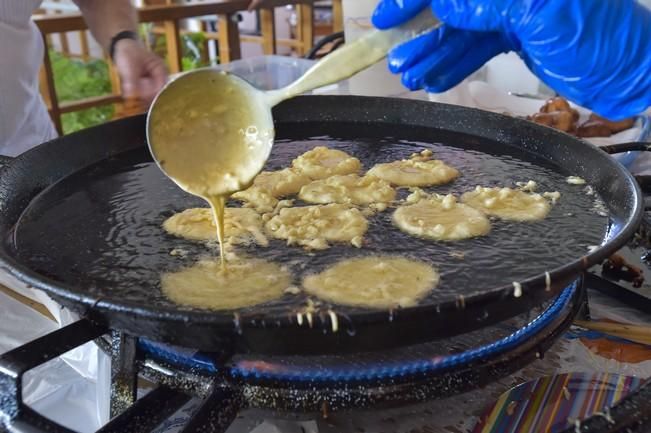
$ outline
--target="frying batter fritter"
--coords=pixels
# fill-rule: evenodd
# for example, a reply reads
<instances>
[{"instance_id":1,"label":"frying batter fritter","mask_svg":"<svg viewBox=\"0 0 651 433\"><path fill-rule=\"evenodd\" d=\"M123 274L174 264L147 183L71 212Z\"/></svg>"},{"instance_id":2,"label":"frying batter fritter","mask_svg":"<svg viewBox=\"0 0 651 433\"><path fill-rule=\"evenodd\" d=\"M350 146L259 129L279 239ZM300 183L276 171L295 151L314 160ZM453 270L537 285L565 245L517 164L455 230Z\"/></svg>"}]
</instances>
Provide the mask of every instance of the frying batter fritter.
<instances>
[{"instance_id":1,"label":"frying batter fritter","mask_svg":"<svg viewBox=\"0 0 651 433\"><path fill-rule=\"evenodd\" d=\"M455 241L489 234L491 226L487 217L481 212L469 206L457 202L457 198L451 194L444 196L435 194L415 200L415 203L400 206L393 214L393 221L398 228L407 233L440 241Z\"/></svg>"},{"instance_id":2,"label":"frying batter fritter","mask_svg":"<svg viewBox=\"0 0 651 433\"><path fill-rule=\"evenodd\" d=\"M274 210L279 202L277 198L272 195L266 190L257 186L252 186L247 189L236 193L232 195L232 198L242 201L244 207L251 208L261 214L271 212Z\"/></svg>"},{"instance_id":3,"label":"frying batter fritter","mask_svg":"<svg viewBox=\"0 0 651 433\"><path fill-rule=\"evenodd\" d=\"M216 239L216 225L210 208L191 208L176 214L164 221L163 227L166 232L176 236L192 240L207 241ZM227 244L241 244L253 241L262 246L268 246L268 240L262 230L262 218L253 209L241 208L225 208L225 239Z\"/></svg>"},{"instance_id":4,"label":"frying batter fritter","mask_svg":"<svg viewBox=\"0 0 651 433\"><path fill-rule=\"evenodd\" d=\"M387 163L382 163L376 165L368 171L367 175L375 176L397 186L424 186L441 185L451 182L459 176L459 171L439 160L430 160L406 159Z\"/></svg>"},{"instance_id":5,"label":"frying batter fritter","mask_svg":"<svg viewBox=\"0 0 651 433\"><path fill-rule=\"evenodd\" d=\"M478 186L472 191L464 193L461 197L461 201L466 204L489 215L493 215L502 219L516 221L532 221L544 219L552 208L542 195L535 193L528 193L520 190L516 190L509 188L500 188L498 187L490 188Z\"/></svg>"},{"instance_id":6,"label":"frying batter fritter","mask_svg":"<svg viewBox=\"0 0 651 433\"><path fill-rule=\"evenodd\" d=\"M317 146L311 150L297 157L292 163L293 168L309 177L313 180L322 179L335 175L342 175L358 173L361 168L361 162L356 158L340 150L328 148L323 146Z\"/></svg>"},{"instance_id":7,"label":"frying batter fritter","mask_svg":"<svg viewBox=\"0 0 651 433\"><path fill-rule=\"evenodd\" d=\"M227 310L248 307L280 298L291 284L291 275L286 269L274 263L256 259L242 259L234 261L230 261L225 269L219 261L205 260L194 265L177 272L163 274L161 278L161 288L164 295L177 304L194 307L216 310Z\"/></svg>"},{"instance_id":8,"label":"frying batter fritter","mask_svg":"<svg viewBox=\"0 0 651 433\"><path fill-rule=\"evenodd\" d=\"M312 181L308 176L297 170L290 168L286 168L278 171L264 171L258 174L254 180L253 185L244 191L239 191L231 196L235 199L243 201L246 207L250 207L261 213L272 212L276 206L279 198L295 194L300 190L302 186Z\"/></svg>"},{"instance_id":9,"label":"frying batter fritter","mask_svg":"<svg viewBox=\"0 0 651 433\"><path fill-rule=\"evenodd\" d=\"M342 261L319 273L305 277L303 281L303 287L309 293L323 300L337 304L370 308L384 309L413 306L439 284L439 273L428 264L402 257L382 256L368 256L370 257L356 258Z\"/></svg>"},{"instance_id":10,"label":"frying batter fritter","mask_svg":"<svg viewBox=\"0 0 651 433\"><path fill-rule=\"evenodd\" d=\"M302 187L298 196L302 200L311 203L347 203L357 205L368 205L374 203L389 203L395 199L396 193L389 183L381 179L371 176L359 176L355 174L337 175L320 180L316 180Z\"/></svg>"},{"instance_id":11,"label":"frying batter fritter","mask_svg":"<svg viewBox=\"0 0 651 433\"><path fill-rule=\"evenodd\" d=\"M271 237L287 240L288 245L300 245L312 249L325 249L329 247L329 242L347 242L361 248L363 235L367 232L368 225L367 220L359 210L343 204L329 204L300 207L283 208L265 224L266 231Z\"/></svg>"}]
</instances>

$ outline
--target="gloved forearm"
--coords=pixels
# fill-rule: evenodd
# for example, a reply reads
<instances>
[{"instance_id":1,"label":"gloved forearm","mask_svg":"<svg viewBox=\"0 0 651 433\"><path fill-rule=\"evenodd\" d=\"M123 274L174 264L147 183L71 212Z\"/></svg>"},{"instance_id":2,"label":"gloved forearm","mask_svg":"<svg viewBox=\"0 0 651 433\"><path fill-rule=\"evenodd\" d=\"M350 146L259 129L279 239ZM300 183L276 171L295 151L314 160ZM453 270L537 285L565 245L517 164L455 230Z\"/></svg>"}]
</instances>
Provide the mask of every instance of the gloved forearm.
<instances>
[{"instance_id":1,"label":"gloved forearm","mask_svg":"<svg viewBox=\"0 0 651 433\"><path fill-rule=\"evenodd\" d=\"M374 13L373 22L378 28L388 28L408 20L425 7L431 6L435 15L446 24L442 27L419 37L393 50L389 57L390 68L394 72L403 74L403 84L412 89L423 88L433 92L440 92L453 87L495 55L503 52L516 51L539 78L563 96L606 117L617 119L640 113L651 105L651 12L633 0L382 0Z\"/></svg>"}]
</instances>

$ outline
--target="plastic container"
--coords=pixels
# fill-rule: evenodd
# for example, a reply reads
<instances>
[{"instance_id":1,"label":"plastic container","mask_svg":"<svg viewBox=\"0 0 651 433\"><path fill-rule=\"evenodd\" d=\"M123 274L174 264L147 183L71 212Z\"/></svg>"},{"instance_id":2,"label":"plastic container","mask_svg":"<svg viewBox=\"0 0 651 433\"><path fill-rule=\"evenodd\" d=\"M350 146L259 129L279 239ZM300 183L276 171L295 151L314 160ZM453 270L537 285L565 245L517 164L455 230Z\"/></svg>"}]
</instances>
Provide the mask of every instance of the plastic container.
<instances>
[{"instance_id":1,"label":"plastic container","mask_svg":"<svg viewBox=\"0 0 651 433\"><path fill-rule=\"evenodd\" d=\"M347 93L355 95L374 96L392 96L404 93L405 89L401 84L400 77L389 72L385 61L382 61L377 64L359 73L345 82ZM343 0L343 8L344 30L346 41L350 42L355 40L367 32L373 29L370 18L373 11L377 4L377 0Z\"/></svg>"},{"instance_id":2,"label":"plastic container","mask_svg":"<svg viewBox=\"0 0 651 433\"><path fill-rule=\"evenodd\" d=\"M254 57L238 60L222 65L217 66L216 68L232 73L246 80L256 87L262 90L276 89L288 85L304 74L316 61L306 59L272 55Z\"/></svg>"}]
</instances>

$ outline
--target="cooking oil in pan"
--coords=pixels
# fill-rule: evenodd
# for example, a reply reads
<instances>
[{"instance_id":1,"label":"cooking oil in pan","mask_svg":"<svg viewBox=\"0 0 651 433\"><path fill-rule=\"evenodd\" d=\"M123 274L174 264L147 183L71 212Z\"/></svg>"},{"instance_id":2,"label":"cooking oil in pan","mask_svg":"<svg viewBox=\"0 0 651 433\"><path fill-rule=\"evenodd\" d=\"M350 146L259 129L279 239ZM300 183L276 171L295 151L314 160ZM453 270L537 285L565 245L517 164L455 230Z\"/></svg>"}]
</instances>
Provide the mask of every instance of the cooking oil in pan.
<instances>
[{"instance_id":1,"label":"cooking oil in pan","mask_svg":"<svg viewBox=\"0 0 651 433\"><path fill-rule=\"evenodd\" d=\"M460 194L477 186L515 186L516 182L536 181L539 191L558 191L562 195L545 220L521 224L493 219L489 236L454 242L436 242L411 236L396 229L391 221L392 207L369 217L369 226L363 249L335 243L327 250L310 252L274 239L267 248L253 245L239 247L242 255L282 264L290 269L297 287L305 275L315 273L345 258L377 254L400 255L429 263L441 272L440 284L420 304L437 304L507 285L560 266L585 254L589 246L601 244L606 233L608 217L594 210L596 195L586 193L585 186L567 184L566 177L575 173L564 173L548 163L511 150L493 154L444 145L376 138L348 140L324 137L301 140L277 140L265 170L275 170L289 166L293 158L318 145L341 149L360 159L366 171L377 163L404 158L425 148L431 149L435 157L458 169L461 176L450 184L426 189L431 192ZM14 243L16 255L33 269L53 279L79 288L92 296L110 300L162 307L190 309L176 306L160 292L161 273L178 271L216 253L204 244L174 237L165 233L160 225L171 215L191 207L205 207L205 202L182 191L159 171L143 148L97 164L57 183L39 195L29 206L16 228ZM306 306L306 295L300 293L284 295L279 299L243 311L263 311L270 314L284 314ZM337 314L345 315L358 310L352 307L337 307ZM400 189L397 200L403 200L409 191ZM236 201L228 206L240 206ZM295 206L305 205L297 200Z\"/></svg>"}]
</instances>

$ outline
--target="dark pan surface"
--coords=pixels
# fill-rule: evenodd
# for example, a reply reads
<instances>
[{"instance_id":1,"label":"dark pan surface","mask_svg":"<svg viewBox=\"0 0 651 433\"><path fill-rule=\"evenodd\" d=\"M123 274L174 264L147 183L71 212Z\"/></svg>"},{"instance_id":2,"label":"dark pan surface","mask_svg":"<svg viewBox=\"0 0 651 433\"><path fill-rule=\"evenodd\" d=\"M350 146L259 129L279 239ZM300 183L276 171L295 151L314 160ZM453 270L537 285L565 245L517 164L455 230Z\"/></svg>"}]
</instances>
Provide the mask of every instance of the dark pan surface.
<instances>
[{"instance_id":1,"label":"dark pan surface","mask_svg":"<svg viewBox=\"0 0 651 433\"><path fill-rule=\"evenodd\" d=\"M608 219L595 210L604 206L595 196L586 194L584 187L566 184L568 173L532 155L486 141L482 145L484 152L463 149L465 141L461 134L439 145L436 135L411 133L410 140L384 139L392 132L385 128L361 128L341 123L338 137L320 137L304 140L300 136L278 140L266 169L280 169L288 166L293 158L317 145L324 145L346 151L359 158L367 169L378 163L408 157L411 153L427 148L432 149L437 157L458 168L463 175L452 184L426 189L441 193L462 193L477 186L514 186L517 181L536 180L540 191L560 191L561 199L544 221L529 223L493 221L493 230L488 236L460 242L441 243L417 238L400 232L391 222L392 209L369 218L370 228L363 249L337 243L329 250L310 252L274 239L267 248L253 246L241 249L248 255L286 264L290 267L298 285L305 274L317 272L343 258L377 254L402 255L429 262L441 272L441 285L420 304L438 304L520 281L539 272L556 268L585 253L588 246L602 243ZM216 252L204 244L168 236L161 228L162 222L174 213L190 207L206 206L201 200L185 193L163 176L143 148L105 161L73 175L45 190L27 208L15 230L14 245L19 259L38 272L62 283L87 288L89 295L116 302L129 301L158 308L190 310L168 301L160 291L159 280L162 272L174 271L193 264L199 258L215 256ZM306 305L305 295L287 295L277 301L247 309L241 313L285 314ZM359 309L337 306L335 311L348 315L353 314ZM187 251L186 257L169 255L174 249ZM409 192L401 189L399 197L404 198ZM508 153L490 155L489 150Z\"/></svg>"},{"instance_id":2,"label":"dark pan surface","mask_svg":"<svg viewBox=\"0 0 651 433\"><path fill-rule=\"evenodd\" d=\"M5 167L0 178L0 231L8 236L0 246L0 268L32 286L45 290L61 303L111 327L158 341L210 351L251 352L270 354L314 354L356 352L402 346L460 334L512 317L541 304L578 277L579 273L613 253L632 236L642 217L640 190L631 175L599 149L557 131L519 120L467 108L415 101L382 98L299 96L274 108L278 140L271 168L281 166L319 140L341 147L362 158L366 168L376 161L403 157L425 145L434 146L438 156L461 169L463 177L450 186L434 190L462 192L479 182L493 184L533 179L541 184L540 191L559 189L563 195L548 222L518 225L496 222L492 236L450 245L440 245L408 237L389 227L386 213L373 222L364 250L338 247L316 256L276 243L256 254L291 265L297 278L306 270L317 271L338 257L371 253L383 248L433 263L444 274L440 288L418 306L397 311L356 310L333 307L339 316L340 332L333 332L327 306L315 313L314 327L298 324L292 307L304 305L301 295L237 314L180 308L165 300L157 289L159 273L192 263L198 256L215 254L204 246L168 237L160 229L161 221L175 211L201 203L179 191L148 162L145 145L143 116L120 120L54 140L24 154ZM593 198L562 180L570 174L585 178L603 199L609 214L608 220L590 211ZM168 257L173 247L187 248L192 254L184 259ZM522 297L514 297L513 280L522 281ZM450 256L452 250L466 251L464 261ZM546 290L544 271L550 270L551 288ZM590 253L586 248L603 240L607 240ZM583 217L565 217L563 213L581 213ZM513 266L509 267L497 259L504 256ZM524 234L539 245L521 241Z\"/></svg>"}]
</instances>

